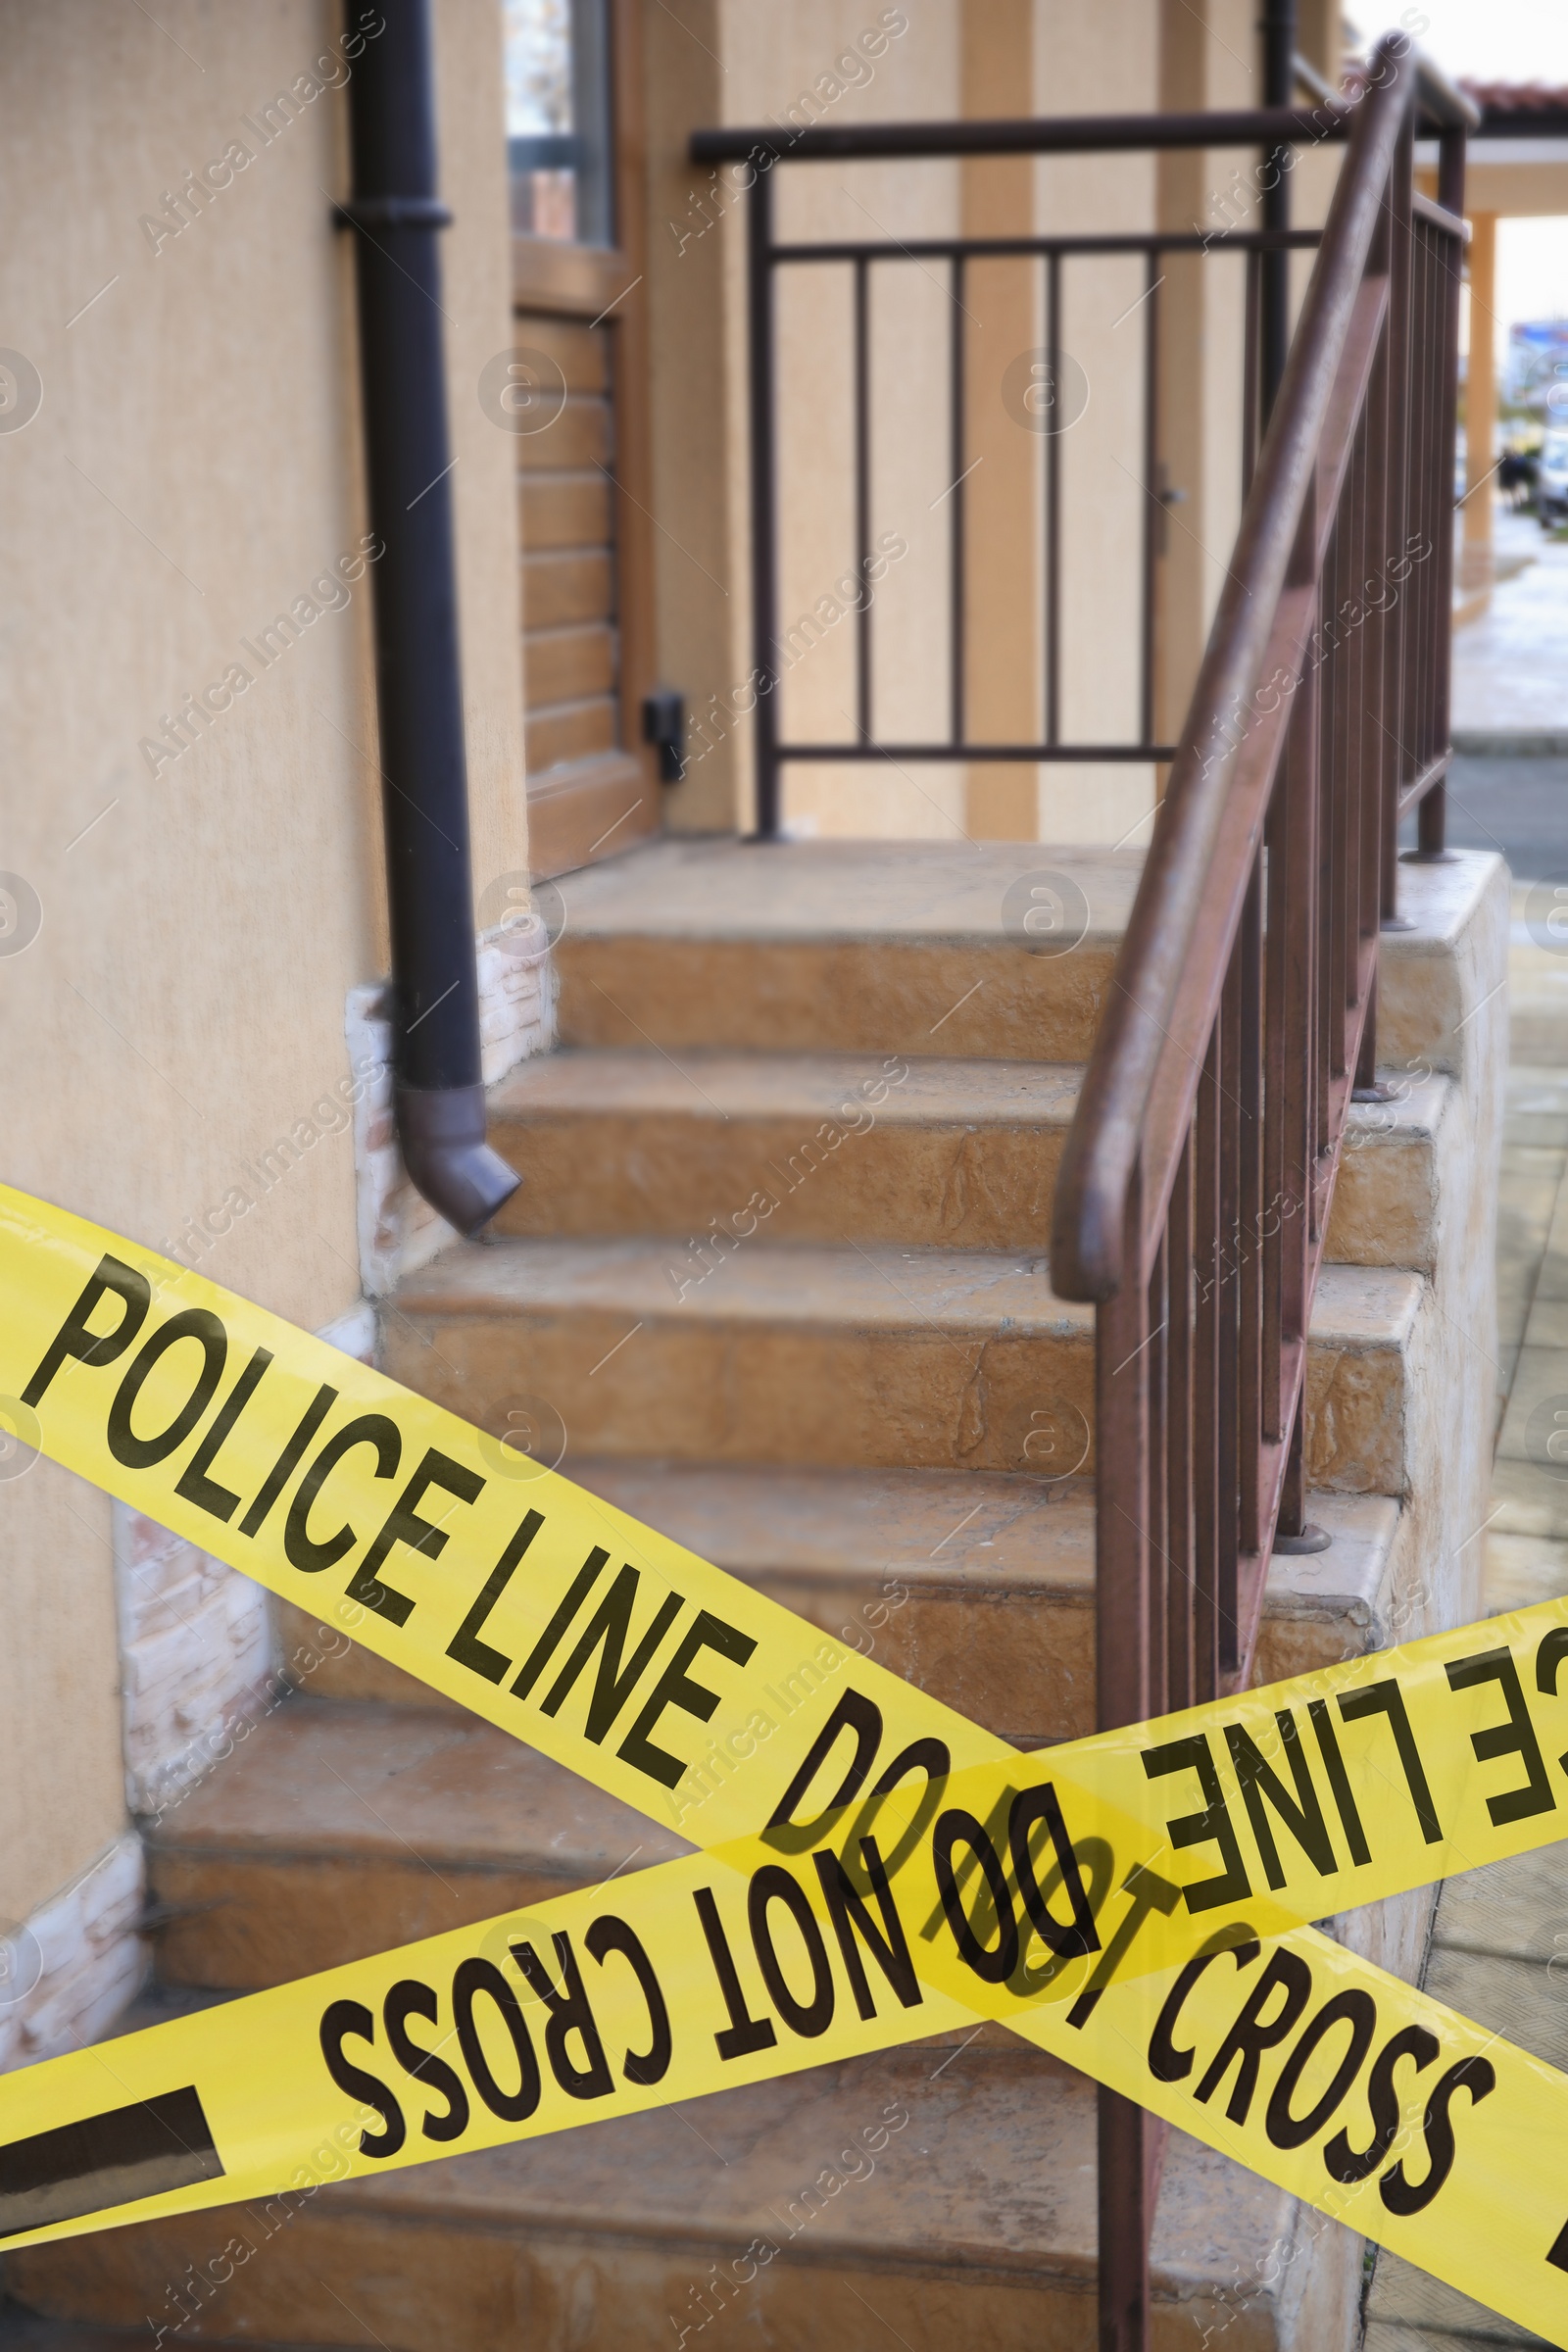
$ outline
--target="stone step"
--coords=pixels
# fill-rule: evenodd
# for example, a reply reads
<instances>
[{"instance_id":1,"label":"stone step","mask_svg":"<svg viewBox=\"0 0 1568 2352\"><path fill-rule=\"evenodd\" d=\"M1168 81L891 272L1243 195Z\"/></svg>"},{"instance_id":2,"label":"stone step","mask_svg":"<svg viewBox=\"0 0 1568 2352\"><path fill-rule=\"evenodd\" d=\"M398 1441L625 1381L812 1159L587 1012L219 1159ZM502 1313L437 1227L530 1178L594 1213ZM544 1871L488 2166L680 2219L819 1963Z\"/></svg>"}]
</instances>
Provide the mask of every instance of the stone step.
<instances>
[{"instance_id":1,"label":"stone step","mask_svg":"<svg viewBox=\"0 0 1568 2352\"><path fill-rule=\"evenodd\" d=\"M731 839L666 837L626 857L561 878L554 890L559 1035L567 1047L721 1048L766 1053L975 1057L1043 1063L1084 1062L1094 1039L1142 868L1142 851L1008 844L829 842L753 845ZM1380 960L1379 1061L1413 1075L1457 1071L1491 1040L1474 1026L1473 970L1496 960L1492 933L1508 918L1494 858L1460 851L1445 865L1399 867L1399 906L1410 931L1384 933Z\"/></svg>"},{"instance_id":2,"label":"stone step","mask_svg":"<svg viewBox=\"0 0 1568 2352\"><path fill-rule=\"evenodd\" d=\"M525 1235L710 1237L711 1223L770 1243L779 1239L879 1242L994 1250L1046 1248L1060 1148L1077 1100L1077 1067L983 1060L696 1052L677 1062L648 1050L562 1051L524 1063L490 1096L490 1138L527 1176L501 1215L500 1231Z\"/></svg>"},{"instance_id":3,"label":"stone step","mask_svg":"<svg viewBox=\"0 0 1568 2352\"><path fill-rule=\"evenodd\" d=\"M442 2352L666 2352L706 2331L773 2352L831 2344L836 2352L948 2352L955 2345L1085 2347L1094 2337L1095 2133L1093 2086L1035 2052L948 2037L521 2144L330 2186L286 2220L244 2206L107 2231L9 2258L13 2291L45 2310L86 2321L164 2309L167 2286L238 2237L254 2249L181 2331L181 2340L266 2339ZM1299 2210L1264 2180L1178 2133L1171 2139L1152 2248L1156 2344L1198 2343L1240 2317L1246 2352L1348 2352L1356 2332L1361 2241L1337 2227L1308 2246Z\"/></svg>"},{"instance_id":4,"label":"stone step","mask_svg":"<svg viewBox=\"0 0 1568 2352\"><path fill-rule=\"evenodd\" d=\"M1018 1746L1085 1735L1093 1728L1094 1510L1087 1481L963 1472L798 1470L590 1460L568 1466L578 1482ZM1398 1640L1411 1577L1406 1520L1390 1497L1314 1493L1308 1512L1334 1538L1327 1552L1274 1560L1267 1583L1256 1679L1282 1680ZM318 1639L312 1619L290 1610L283 1629L284 1653L298 1686L316 1696L430 1708L447 1702L369 1651Z\"/></svg>"},{"instance_id":5,"label":"stone step","mask_svg":"<svg viewBox=\"0 0 1568 2352\"><path fill-rule=\"evenodd\" d=\"M839 1052L1083 1062L1093 1039L1142 866L1142 855L984 843L962 852L946 843L810 843L765 846L669 837L632 858L564 878L557 885L565 926L556 944L560 1036L566 1045L737 1048L757 1052Z\"/></svg>"},{"instance_id":6,"label":"stone step","mask_svg":"<svg viewBox=\"0 0 1568 2352\"><path fill-rule=\"evenodd\" d=\"M671 1236L682 1245L739 1231L762 1246L789 1239L1004 1251L1047 1248L1056 1170L1082 1075L1079 1066L950 1058L692 1051L677 1062L649 1049L564 1050L523 1063L489 1096L491 1139L527 1179L500 1213L498 1231L531 1237ZM1451 1116L1451 1081L1409 1081L1389 1104L1353 1107L1327 1248L1332 1258L1432 1270L1438 1210L1441 1131Z\"/></svg>"},{"instance_id":7,"label":"stone step","mask_svg":"<svg viewBox=\"0 0 1568 2352\"><path fill-rule=\"evenodd\" d=\"M253 1990L499 1914L686 1852L686 1842L500 1730L453 1708L341 1704L301 1695L272 1710L228 1762L144 1827L150 1902L171 1912L158 1936L157 1974L164 1984Z\"/></svg>"},{"instance_id":8,"label":"stone step","mask_svg":"<svg viewBox=\"0 0 1568 2352\"><path fill-rule=\"evenodd\" d=\"M265 1719L228 1763L146 1827L151 1899L172 1913L158 1944L161 1982L221 1989L276 1983L656 1863L687 1849L680 1839L508 1736L359 1651ZM597 1491L739 1571L750 1582L1004 1738L1031 1747L1092 1729L1092 1512L1082 1493L1042 1505L1018 1491L1034 1482L969 1479L974 1517L955 1528L951 1481L923 1479L876 1512L844 1475L807 1474L788 1483L752 1474L640 1472L598 1465ZM1311 1510L1334 1539L1327 1552L1273 1563L1265 1604L1259 1674L1271 1681L1387 1645L1398 1633L1401 1593L1410 1574L1397 1507L1384 1498L1314 1495Z\"/></svg>"},{"instance_id":9,"label":"stone step","mask_svg":"<svg viewBox=\"0 0 1568 2352\"><path fill-rule=\"evenodd\" d=\"M784 1465L1032 1471L1074 1453L1092 1471L1093 1309L1055 1298L1044 1256L798 1244L715 1252L706 1274L691 1273L666 1243L640 1238L604 1241L508 1240L454 1249L401 1284L384 1331L385 1367L396 1379L503 1436L522 1429L554 1465L592 1455ZM1427 1287L1414 1272L1327 1266L1320 1279L1311 1326L1309 1466L1313 1483L1344 1492L1405 1493L1406 1372L1424 1334Z\"/></svg>"}]
</instances>

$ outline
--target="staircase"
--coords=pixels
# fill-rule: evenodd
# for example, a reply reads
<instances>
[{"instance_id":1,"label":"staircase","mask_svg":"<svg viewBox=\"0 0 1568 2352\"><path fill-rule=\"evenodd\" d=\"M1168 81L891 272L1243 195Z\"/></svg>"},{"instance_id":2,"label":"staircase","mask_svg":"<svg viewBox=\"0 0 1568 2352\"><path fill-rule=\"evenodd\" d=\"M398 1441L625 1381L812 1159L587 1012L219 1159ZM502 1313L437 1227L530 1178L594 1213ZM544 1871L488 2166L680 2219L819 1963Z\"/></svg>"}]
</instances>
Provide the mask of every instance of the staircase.
<instances>
[{"instance_id":1,"label":"staircase","mask_svg":"<svg viewBox=\"0 0 1568 2352\"><path fill-rule=\"evenodd\" d=\"M665 842L564 881L557 1053L522 1065L493 1095L492 1136L528 1177L492 1241L453 1250L405 1282L382 1318L391 1374L493 1430L564 1426L564 1470L1023 1746L1080 1735L1093 1721L1092 1313L1054 1297L1045 1252L1056 1158L1138 874L1138 857L993 846ZM10 2256L5 2284L36 2313L196 2340L542 2352L730 2341L768 2347L1090 2346L1095 2336L1095 2107L1091 2084L991 2027L675 2109L329 2189L270 2237L261 2213L218 2211ZM1417 1065L1405 1099L1354 1114L1310 1337L1309 1511L1333 1545L1271 1568L1258 1672L1285 1676L1456 1619L1466 1560L1453 1523L1468 1242L1489 1209L1481 1159L1492 1015L1478 1014L1507 924L1499 863L1475 856L1400 875L1411 929L1386 938L1380 1029L1393 1066ZM158 1982L130 2023L313 1971L662 1860L681 1840L361 1652L330 1659L292 1614L284 1635L299 1692L149 1835ZM1245 2171L1175 2134L1154 2230L1155 2343L1175 2347L1226 2328L1226 2352L1348 2352L1359 2324L1361 2245ZM1003 919L1008 886L1047 865L1079 885L1090 922L1074 952L1045 954ZM1416 1973L1429 1908L1418 1898L1354 1920L1357 1945ZM210 2269L234 2237L255 2248L217 2285Z\"/></svg>"}]
</instances>

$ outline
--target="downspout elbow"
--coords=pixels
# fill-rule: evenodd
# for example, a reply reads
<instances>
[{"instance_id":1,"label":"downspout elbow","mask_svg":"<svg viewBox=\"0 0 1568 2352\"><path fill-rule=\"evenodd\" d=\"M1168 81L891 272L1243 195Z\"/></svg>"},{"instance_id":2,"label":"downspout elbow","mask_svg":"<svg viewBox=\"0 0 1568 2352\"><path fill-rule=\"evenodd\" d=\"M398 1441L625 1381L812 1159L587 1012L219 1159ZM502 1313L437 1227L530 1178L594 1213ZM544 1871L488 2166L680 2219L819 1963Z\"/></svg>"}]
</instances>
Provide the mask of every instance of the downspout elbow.
<instances>
[{"instance_id":1,"label":"downspout elbow","mask_svg":"<svg viewBox=\"0 0 1568 2352\"><path fill-rule=\"evenodd\" d=\"M399 1083L395 1089L395 1109L400 1146L408 1175L423 1199L462 1235L469 1237L486 1224L519 1187L522 1179L486 1141L486 1111L483 1086L421 1088Z\"/></svg>"},{"instance_id":2,"label":"downspout elbow","mask_svg":"<svg viewBox=\"0 0 1568 2352\"><path fill-rule=\"evenodd\" d=\"M438 193L430 0L380 0L381 25L348 86L355 193L335 217L356 233L362 384L368 516L379 544L373 605L396 1063L396 1123L407 1174L422 1197L464 1237L478 1232L518 1186L518 1177L486 1143L456 570L438 233L451 218Z\"/></svg>"}]
</instances>

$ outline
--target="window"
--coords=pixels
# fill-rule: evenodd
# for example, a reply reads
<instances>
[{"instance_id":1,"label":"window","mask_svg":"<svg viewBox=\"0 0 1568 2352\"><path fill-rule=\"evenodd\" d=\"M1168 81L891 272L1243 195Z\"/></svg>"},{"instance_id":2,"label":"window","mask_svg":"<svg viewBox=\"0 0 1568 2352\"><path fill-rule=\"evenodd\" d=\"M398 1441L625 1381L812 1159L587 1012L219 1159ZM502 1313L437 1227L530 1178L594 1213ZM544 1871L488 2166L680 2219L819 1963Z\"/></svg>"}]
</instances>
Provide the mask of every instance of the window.
<instances>
[{"instance_id":1,"label":"window","mask_svg":"<svg viewBox=\"0 0 1568 2352\"><path fill-rule=\"evenodd\" d=\"M611 188L611 122L607 0L503 0L507 126L512 191L512 222L515 233L595 246L611 246L614 235Z\"/></svg>"}]
</instances>

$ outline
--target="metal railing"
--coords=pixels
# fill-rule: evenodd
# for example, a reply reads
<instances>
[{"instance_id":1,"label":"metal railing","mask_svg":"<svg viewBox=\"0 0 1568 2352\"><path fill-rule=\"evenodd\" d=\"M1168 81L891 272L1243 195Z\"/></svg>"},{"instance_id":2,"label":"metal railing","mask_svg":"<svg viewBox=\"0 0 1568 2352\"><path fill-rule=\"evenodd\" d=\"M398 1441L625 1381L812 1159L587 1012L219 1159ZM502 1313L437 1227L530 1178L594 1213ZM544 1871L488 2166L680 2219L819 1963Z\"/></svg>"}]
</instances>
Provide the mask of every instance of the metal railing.
<instances>
[{"instance_id":1,"label":"metal railing","mask_svg":"<svg viewBox=\"0 0 1568 2352\"><path fill-rule=\"evenodd\" d=\"M1455 388L1465 131L1474 112L1395 36L1379 47L1360 92L1317 110L699 133L694 160L750 163L748 318L759 834L779 831L782 770L792 761L1173 761L1058 1179L1051 1265L1057 1293L1096 1303L1098 1713L1104 1729L1197 1702L1250 1680L1267 1562L1276 1547L1316 1548L1303 1518L1302 1417L1307 1325L1348 1109L1354 1095L1374 1093L1377 936L1396 914L1398 820L1418 808L1419 858L1443 856ZM795 741L781 733L775 289L780 269L835 263L853 271L853 482L858 556L868 549L868 273L895 258L944 266L957 297L970 259L1006 254L1039 261L1048 344L1054 356L1063 263L1113 251L1146 256L1144 488L1151 494L1139 587L1140 732L1135 741L1062 742L1057 686L1063 584L1057 479L1046 464L1041 741L973 740L966 714L963 304L951 306L950 723L942 739L898 743L874 732L870 611L858 619L855 734L845 742ZM1240 532L1179 744L1153 740L1159 260L1215 243L1200 233L781 244L773 234L772 162L1281 146L1349 138L1325 229L1224 232L1247 269ZM1099 2197L1102 2352L1146 2352L1150 2244L1164 2132L1142 2109L1102 2090ZM1266 382L1266 319L1279 309L1284 253L1319 245L1281 383ZM1439 203L1413 190L1416 121L1439 132Z\"/></svg>"},{"instance_id":2,"label":"metal railing","mask_svg":"<svg viewBox=\"0 0 1568 2352\"><path fill-rule=\"evenodd\" d=\"M1466 102L1442 91L1396 37L1381 44L1370 71L1093 1053L1058 1178L1051 1264L1058 1293L1097 1303L1097 1684L1102 1729L1198 1702L1250 1682L1270 1552L1320 1547L1303 1519L1303 1411L1307 1325L1351 1097L1374 1095L1378 937L1394 906L1398 815L1419 804L1421 856L1442 855L1451 582L1454 407ZM1102 2090L1100 2159L1102 2342L1108 2352L1141 2352L1147 2341L1148 2251L1163 2131L1137 2106ZM1412 147L1418 110L1439 117L1441 205L1413 193Z\"/></svg>"},{"instance_id":3,"label":"metal railing","mask_svg":"<svg viewBox=\"0 0 1568 2352\"><path fill-rule=\"evenodd\" d=\"M1161 289L1171 258L1188 254L1241 266L1245 275L1238 490L1248 489L1269 395L1267 318L1280 307L1290 251L1316 247L1319 230L1270 227L1105 234L778 239L773 166L919 157L940 159L1015 154L1065 156L1248 146L1268 155L1290 145L1343 141L1352 110L1328 102L1313 109L973 122L700 132L691 141L692 160L747 169L748 356L757 835L775 839L782 828L784 772L792 763L1060 763L1170 761L1177 747L1154 734L1157 556L1170 512L1160 429ZM1142 386L1141 445L1136 454L1144 504L1135 608L1126 616L1138 648L1137 733L1065 741L1062 726L1062 618L1072 595L1063 561L1062 436L1044 435L1041 528L1040 737L1004 740L976 729L969 638L970 576L987 550L972 545L965 486L973 467L967 400L970 310L963 297L973 265L1005 259L1037 265L1048 380L1054 392L1060 378L1064 270L1074 262L1141 256L1144 285L1131 309L1142 347L1129 371ZM869 597L857 609L852 730L835 739L806 739L783 732L781 687L790 662L781 619L779 287L786 271L848 270L852 283L850 461L855 567L863 580L871 560L871 296L877 270L911 266L941 272L950 297L946 350L938 364L947 385L947 727L920 739L878 733L873 708L874 619Z\"/></svg>"}]
</instances>

